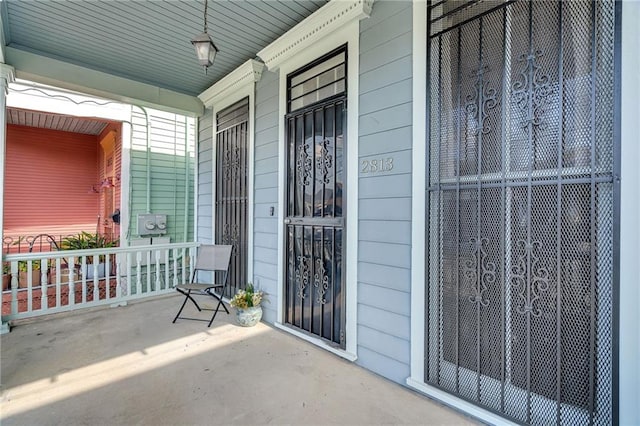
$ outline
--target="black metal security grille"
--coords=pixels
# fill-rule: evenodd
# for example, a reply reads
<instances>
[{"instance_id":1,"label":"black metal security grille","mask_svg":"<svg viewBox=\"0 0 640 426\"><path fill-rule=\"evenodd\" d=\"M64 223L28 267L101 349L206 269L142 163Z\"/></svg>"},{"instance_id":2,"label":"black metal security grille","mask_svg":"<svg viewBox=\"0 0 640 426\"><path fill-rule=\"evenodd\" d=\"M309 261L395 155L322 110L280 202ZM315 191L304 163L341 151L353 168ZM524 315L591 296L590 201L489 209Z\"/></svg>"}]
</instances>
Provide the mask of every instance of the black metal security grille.
<instances>
[{"instance_id":1,"label":"black metal security grille","mask_svg":"<svg viewBox=\"0 0 640 426\"><path fill-rule=\"evenodd\" d=\"M345 180L344 159L346 139L346 89L343 84L343 89L321 102L317 102L289 113L286 118L288 148L287 159L287 200L285 224L286 251L285 268L285 323L344 348L345 342L344 331L344 279L342 266L344 241L343 193ZM346 54L342 49L301 70L289 77L289 84L295 84L299 75L306 75L303 81L307 81L309 69L324 69L338 56L343 62ZM345 76L346 68L342 72Z\"/></svg>"},{"instance_id":2,"label":"black metal security grille","mask_svg":"<svg viewBox=\"0 0 640 426\"><path fill-rule=\"evenodd\" d=\"M614 419L613 317L614 191L614 1L463 1L433 1L429 7L429 180L427 194L429 205L425 382L523 424L611 424Z\"/></svg>"},{"instance_id":3,"label":"black metal security grille","mask_svg":"<svg viewBox=\"0 0 640 426\"><path fill-rule=\"evenodd\" d=\"M220 112L217 116L216 155L216 198L215 202L216 210L215 220L216 224L215 244L232 244L233 248L228 278L227 297L231 297L240 289L244 289L247 283L247 151L247 131L249 111L248 97L238 103Z\"/></svg>"}]
</instances>

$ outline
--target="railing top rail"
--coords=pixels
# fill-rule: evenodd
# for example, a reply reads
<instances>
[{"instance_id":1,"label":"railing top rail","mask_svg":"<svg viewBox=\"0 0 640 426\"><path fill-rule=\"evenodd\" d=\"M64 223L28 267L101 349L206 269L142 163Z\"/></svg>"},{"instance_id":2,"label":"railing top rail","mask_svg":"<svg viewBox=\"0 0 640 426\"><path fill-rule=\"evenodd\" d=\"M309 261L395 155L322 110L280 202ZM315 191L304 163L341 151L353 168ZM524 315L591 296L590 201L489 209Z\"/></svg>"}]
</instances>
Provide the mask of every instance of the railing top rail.
<instances>
[{"instance_id":1,"label":"railing top rail","mask_svg":"<svg viewBox=\"0 0 640 426\"><path fill-rule=\"evenodd\" d=\"M67 250L44 252L26 253L8 254L3 256L2 260L7 262L14 261L23 261L47 259L52 259L87 256L113 254L134 253L146 251L158 251L172 249L189 248L198 247L202 243L196 242L187 242L185 243L174 243L147 245L121 247L93 249L73 250Z\"/></svg>"}]
</instances>

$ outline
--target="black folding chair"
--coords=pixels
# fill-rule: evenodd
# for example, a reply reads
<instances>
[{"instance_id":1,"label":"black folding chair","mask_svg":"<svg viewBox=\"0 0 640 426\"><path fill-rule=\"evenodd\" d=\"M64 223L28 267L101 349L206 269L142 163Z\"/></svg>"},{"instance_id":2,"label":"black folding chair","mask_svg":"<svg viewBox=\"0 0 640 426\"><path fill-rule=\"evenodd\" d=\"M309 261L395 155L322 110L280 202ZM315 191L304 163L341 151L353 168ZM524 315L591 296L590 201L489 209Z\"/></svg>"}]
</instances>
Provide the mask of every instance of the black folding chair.
<instances>
[{"instance_id":1,"label":"black folding chair","mask_svg":"<svg viewBox=\"0 0 640 426\"><path fill-rule=\"evenodd\" d=\"M185 296L184 300L181 307L173 321L174 324L178 318L182 319L202 321L208 321L208 327L210 327L221 305L228 315L229 311L222 300L222 298L228 279L228 272L232 249L232 245L202 245L198 248L195 266L190 284L180 285L176 286L176 290ZM179 317L188 300L191 300L199 311L214 311L213 315L210 320L197 318ZM198 296L196 295L209 296L218 301L217 305L215 309L209 309L201 308L192 296ZM211 272L211 283L198 283L194 282L198 271L203 271ZM223 272L223 277L222 282L216 283L216 272Z\"/></svg>"}]
</instances>

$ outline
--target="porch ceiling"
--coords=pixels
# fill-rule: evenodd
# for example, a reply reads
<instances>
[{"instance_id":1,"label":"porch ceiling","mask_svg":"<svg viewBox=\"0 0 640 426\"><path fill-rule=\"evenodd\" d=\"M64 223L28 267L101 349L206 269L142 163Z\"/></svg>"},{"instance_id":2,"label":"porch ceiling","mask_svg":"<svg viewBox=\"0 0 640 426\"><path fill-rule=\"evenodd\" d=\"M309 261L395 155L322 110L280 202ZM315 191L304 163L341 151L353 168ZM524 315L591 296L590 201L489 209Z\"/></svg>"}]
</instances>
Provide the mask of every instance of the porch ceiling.
<instances>
[{"instance_id":1,"label":"porch ceiling","mask_svg":"<svg viewBox=\"0 0 640 426\"><path fill-rule=\"evenodd\" d=\"M256 53L322 6L328 0L263 0L241 1L209 1L208 14L209 32L220 51L207 75L197 61L190 40L203 29L203 1L181 0L108 1L68 0L53 2L32 2L9 0L0 2L4 41L7 48L5 62L21 70L10 59L29 53L179 93L194 96L200 93L248 59L254 58Z\"/></svg>"},{"instance_id":2,"label":"porch ceiling","mask_svg":"<svg viewBox=\"0 0 640 426\"><path fill-rule=\"evenodd\" d=\"M99 135L109 123L106 121L55 114L9 107L7 110L7 123L11 124L55 130L94 135Z\"/></svg>"}]
</instances>

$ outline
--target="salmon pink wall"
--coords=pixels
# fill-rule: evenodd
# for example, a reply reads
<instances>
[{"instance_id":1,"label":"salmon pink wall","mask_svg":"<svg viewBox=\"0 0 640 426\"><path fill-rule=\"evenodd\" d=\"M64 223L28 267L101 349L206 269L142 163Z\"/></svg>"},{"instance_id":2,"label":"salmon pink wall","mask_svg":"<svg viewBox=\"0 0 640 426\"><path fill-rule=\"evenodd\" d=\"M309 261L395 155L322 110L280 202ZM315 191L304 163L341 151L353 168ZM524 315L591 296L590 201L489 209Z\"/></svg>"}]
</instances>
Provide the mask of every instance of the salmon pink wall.
<instances>
[{"instance_id":1,"label":"salmon pink wall","mask_svg":"<svg viewBox=\"0 0 640 426\"><path fill-rule=\"evenodd\" d=\"M83 230L95 233L98 210L99 195L87 193L91 186L99 182L97 163L99 146L96 136L7 124L6 161L4 196L4 236L35 235L41 233L50 233L56 235L64 235L73 234Z\"/></svg>"},{"instance_id":2,"label":"salmon pink wall","mask_svg":"<svg viewBox=\"0 0 640 426\"><path fill-rule=\"evenodd\" d=\"M101 218L102 226L101 232L106 236L110 236L113 238L119 239L120 227L111 220L110 216L116 209L120 209L121 187L120 183L121 173L121 151L122 141L121 139L122 127L121 123L109 123L97 138L98 144L98 170L100 181L105 178L106 174L104 168L104 152L100 145L100 141L108 137L111 132L115 135L114 157L115 163L113 182L115 186L113 189L114 205L110 211L106 211L105 204L105 193L99 195L99 211L103 213Z\"/></svg>"}]
</instances>

